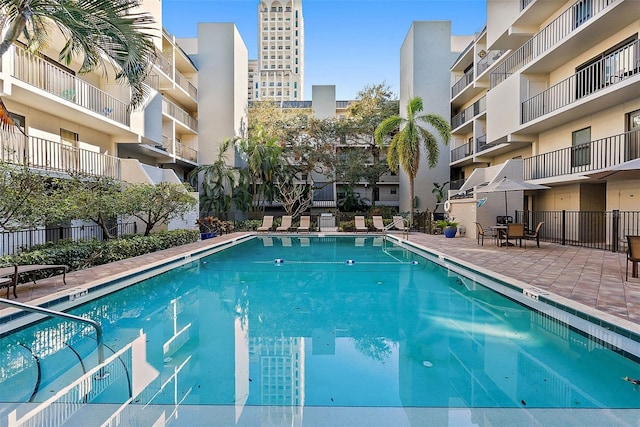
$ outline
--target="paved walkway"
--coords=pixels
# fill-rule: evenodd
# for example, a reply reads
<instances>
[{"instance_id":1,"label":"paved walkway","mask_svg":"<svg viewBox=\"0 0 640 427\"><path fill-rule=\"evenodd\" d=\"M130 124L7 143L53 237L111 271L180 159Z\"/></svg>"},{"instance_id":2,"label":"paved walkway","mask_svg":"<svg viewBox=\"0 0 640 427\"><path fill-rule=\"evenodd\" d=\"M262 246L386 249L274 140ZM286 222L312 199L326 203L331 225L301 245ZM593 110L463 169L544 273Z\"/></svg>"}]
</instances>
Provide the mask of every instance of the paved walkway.
<instances>
[{"instance_id":1,"label":"paved walkway","mask_svg":"<svg viewBox=\"0 0 640 427\"><path fill-rule=\"evenodd\" d=\"M427 248L518 280L634 323L640 326L640 279L634 277L625 282L626 254L542 242L538 249L533 241L527 242L526 248L514 247L496 247L489 239L485 239L484 246L479 246L474 238L446 238L441 235L430 235L419 233L411 233L409 240ZM175 256L243 235L245 233L235 233L114 263L67 274L67 285L63 285L61 276L40 280L34 285L30 283L18 285L18 301L38 303L57 291L62 291L116 275Z\"/></svg>"}]
</instances>

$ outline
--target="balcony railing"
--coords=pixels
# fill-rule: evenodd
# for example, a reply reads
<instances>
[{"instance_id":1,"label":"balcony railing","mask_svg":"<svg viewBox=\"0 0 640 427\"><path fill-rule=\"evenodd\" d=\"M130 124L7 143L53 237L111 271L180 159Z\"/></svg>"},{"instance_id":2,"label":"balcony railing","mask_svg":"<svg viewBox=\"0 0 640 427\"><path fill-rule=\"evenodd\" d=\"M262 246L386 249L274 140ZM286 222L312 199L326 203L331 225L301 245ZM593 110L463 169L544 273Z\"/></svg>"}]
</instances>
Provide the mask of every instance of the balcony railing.
<instances>
[{"instance_id":1,"label":"balcony railing","mask_svg":"<svg viewBox=\"0 0 640 427\"><path fill-rule=\"evenodd\" d=\"M473 81L473 74L474 72L472 68L466 72L465 72L464 76L457 81L451 88L452 94L452 99L456 96L466 87Z\"/></svg>"},{"instance_id":2,"label":"balcony railing","mask_svg":"<svg viewBox=\"0 0 640 427\"><path fill-rule=\"evenodd\" d=\"M466 123L474 117L486 110L486 97L482 97L470 106L464 110L452 117L451 121L451 125L452 129L456 129Z\"/></svg>"},{"instance_id":3,"label":"balcony railing","mask_svg":"<svg viewBox=\"0 0 640 427\"><path fill-rule=\"evenodd\" d=\"M188 93L193 99L197 99L197 88L185 77L181 73L176 70L174 76L176 83Z\"/></svg>"},{"instance_id":4,"label":"balcony railing","mask_svg":"<svg viewBox=\"0 0 640 427\"><path fill-rule=\"evenodd\" d=\"M12 134L5 134L1 136L0 149L0 161L8 163L27 166L31 168L49 171L69 173L80 173L98 176L105 176L120 180L120 159L115 157L61 143L34 137L26 137L18 132Z\"/></svg>"},{"instance_id":5,"label":"balcony railing","mask_svg":"<svg viewBox=\"0 0 640 427\"><path fill-rule=\"evenodd\" d=\"M487 149L493 146L493 144L487 144L487 140L486 135L483 135L476 138L476 144L477 150L476 148L476 153L478 153Z\"/></svg>"},{"instance_id":6,"label":"balcony railing","mask_svg":"<svg viewBox=\"0 0 640 427\"><path fill-rule=\"evenodd\" d=\"M451 162L454 162L469 156L473 154L473 141L470 141L454 149L451 152Z\"/></svg>"},{"instance_id":7,"label":"balcony railing","mask_svg":"<svg viewBox=\"0 0 640 427\"><path fill-rule=\"evenodd\" d=\"M131 123L127 104L110 95L85 81L80 79L49 62L37 56L30 54L18 46L14 46L14 77L54 95L127 126Z\"/></svg>"},{"instance_id":8,"label":"balcony railing","mask_svg":"<svg viewBox=\"0 0 640 427\"><path fill-rule=\"evenodd\" d=\"M524 180L530 180L595 171L611 167L629 160L640 158L640 131L636 130L621 134L545 153L524 159Z\"/></svg>"},{"instance_id":9,"label":"balcony railing","mask_svg":"<svg viewBox=\"0 0 640 427\"><path fill-rule=\"evenodd\" d=\"M550 23L542 30L536 34L517 50L507 57L503 63L497 66L495 70L491 73L491 88L493 88L510 76L512 74L547 51L552 47L565 38L586 22L600 13L612 4L619 0L578 0L570 7Z\"/></svg>"},{"instance_id":10,"label":"balcony railing","mask_svg":"<svg viewBox=\"0 0 640 427\"><path fill-rule=\"evenodd\" d=\"M476 63L477 75L481 74L500 58L507 50L492 50L487 52L485 56Z\"/></svg>"},{"instance_id":11,"label":"balcony railing","mask_svg":"<svg viewBox=\"0 0 640 427\"><path fill-rule=\"evenodd\" d=\"M520 9L521 11L525 9L533 0L521 0L520 3Z\"/></svg>"},{"instance_id":12,"label":"balcony railing","mask_svg":"<svg viewBox=\"0 0 640 427\"><path fill-rule=\"evenodd\" d=\"M194 163L197 163L198 157L198 153L195 149L176 141L175 144L175 152L176 156L180 157Z\"/></svg>"},{"instance_id":13,"label":"balcony railing","mask_svg":"<svg viewBox=\"0 0 640 427\"><path fill-rule=\"evenodd\" d=\"M163 113L168 115L176 119L184 124L194 131L197 131L197 120L191 116L184 110L179 107L166 99L163 99L163 105L162 103Z\"/></svg>"},{"instance_id":14,"label":"balcony railing","mask_svg":"<svg viewBox=\"0 0 640 427\"><path fill-rule=\"evenodd\" d=\"M157 53L155 59L155 65L169 77L173 77L172 72L171 73L173 66L172 68L171 63L162 53L158 52Z\"/></svg>"},{"instance_id":15,"label":"balcony railing","mask_svg":"<svg viewBox=\"0 0 640 427\"><path fill-rule=\"evenodd\" d=\"M586 67L575 74L522 103L522 124L523 124L575 102L580 99L635 76L640 72L640 62L637 55L640 45L640 41L635 41L608 55L602 59Z\"/></svg>"}]
</instances>

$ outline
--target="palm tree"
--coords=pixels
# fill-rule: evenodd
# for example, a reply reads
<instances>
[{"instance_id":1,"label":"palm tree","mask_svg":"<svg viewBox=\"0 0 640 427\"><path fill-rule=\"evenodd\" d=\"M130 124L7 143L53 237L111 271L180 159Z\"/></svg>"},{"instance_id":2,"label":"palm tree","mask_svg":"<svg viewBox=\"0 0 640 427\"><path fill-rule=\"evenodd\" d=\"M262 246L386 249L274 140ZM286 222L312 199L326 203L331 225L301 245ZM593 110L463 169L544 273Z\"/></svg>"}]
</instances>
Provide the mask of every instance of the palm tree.
<instances>
[{"instance_id":1,"label":"palm tree","mask_svg":"<svg viewBox=\"0 0 640 427\"><path fill-rule=\"evenodd\" d=\"M25 44L27 50L36 52L51 42L57 36L62 35L66 41L59 54L59 60L69 65L74 57L82 58L82 65L78 73L87 73L100 68L106 70L109 66L115 71L116 81L127 83L131 89L131 108L139 107L145 100L148 90L145 80L151 68L155 51L150 33L153 20L149 14L132 11L139 6L141 0L92 0L80 2L76 0L0 0L0 28L5 29L4 37L0 42L0 56L7 52L11 45L19 40ZM2 127L6 129L14 127L14 123L3 103L0 99L0 120Z\"/></svg>"},{"instance_id":2,"label":"palm tree","mask_svg":"<svg viewBox=\"0 0 640 427\"><path fill-rule=\"evenodd\" d=\"M420 122L430 125L435 129L442 139L444 144L448 145L451 135L451 127L447 120L436 114L420 114L423 110L423 102L421 97L415 97L408 101L406 119L396 115L389 117L381 122L376 129L374 135L376 143L380 146L384 145L387 135L394 132L387 150L387 162L391 170L397 174L400 167L406 172L410 180L410 190L411 204L409 222L413 221L414 182L420 163L420 146L422 142L426 151L428 165L431 169L437 164L439 156L439 146L435 136L428 130L421 126Z\"/></svg>"}]
</instances>

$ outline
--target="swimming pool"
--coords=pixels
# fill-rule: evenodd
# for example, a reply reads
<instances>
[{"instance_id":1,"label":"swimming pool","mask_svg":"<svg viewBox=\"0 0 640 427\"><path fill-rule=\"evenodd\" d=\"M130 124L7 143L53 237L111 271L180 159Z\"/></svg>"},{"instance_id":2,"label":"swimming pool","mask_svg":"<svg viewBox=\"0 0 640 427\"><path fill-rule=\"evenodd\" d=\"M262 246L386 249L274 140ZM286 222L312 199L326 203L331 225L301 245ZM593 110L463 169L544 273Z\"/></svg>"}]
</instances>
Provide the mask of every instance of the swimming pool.
<instances>
[{"instance_id":1,"label":"swimming pool","mask_svg":"<svg viewBox=\"0 0 640 427\"><path fill-rule=\"evenodd\" d=\"M265 237L250 240L148 279L72 310L74 314L86 313L103 324L107 348L110 378L75 388L66 399L116 405L129 401L135 405L158 405L251 408L280 408L293 418L312 408L413 408L485 411L489 408L539 409L638 408L640 392L622 377L638 378L640 371L633 354L637 341L590 325L583 327L598 339L558 322L555 318L579 325L580 315L570 322L567 314L557 312L503 284L491 284L488 278L382 237ZM96 347L89 330L52 320L2 337L2 377L0 401L41 402L58 395L76 378L90 371ZM502 287L508 298L488 288Z\"/></svg>"}]
</instances>

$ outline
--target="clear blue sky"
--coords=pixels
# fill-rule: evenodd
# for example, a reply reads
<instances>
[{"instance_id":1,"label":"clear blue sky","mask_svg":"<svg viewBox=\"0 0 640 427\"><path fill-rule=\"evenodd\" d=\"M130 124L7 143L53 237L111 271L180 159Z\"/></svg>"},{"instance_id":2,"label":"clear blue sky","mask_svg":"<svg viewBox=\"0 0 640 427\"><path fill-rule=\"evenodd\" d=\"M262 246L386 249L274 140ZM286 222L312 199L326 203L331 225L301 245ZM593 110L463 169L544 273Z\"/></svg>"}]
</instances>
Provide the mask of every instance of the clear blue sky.
<instances>
[{"instance_id":1,"label":"clear blue sky","mask_svg":"<svg viewBox=\"0 0 640 427\"><path fill-rule=\"evenodd\" d=\"M413 21L451 20L453 35L469 35L479 31L484 27L486 19L486 0L302 0L305 29L305 100L311 100L311 85L336 85L337 98L341 100L354 99L358 91L367 85L385 82L398 94L399 80L399 58L400 48ZM196 37L198 22L231 22L235 23L248 49L250 59L257 59L257 18L258 0L163 0L163 26L177 37Z\"/></svg>"}]
</instances>

